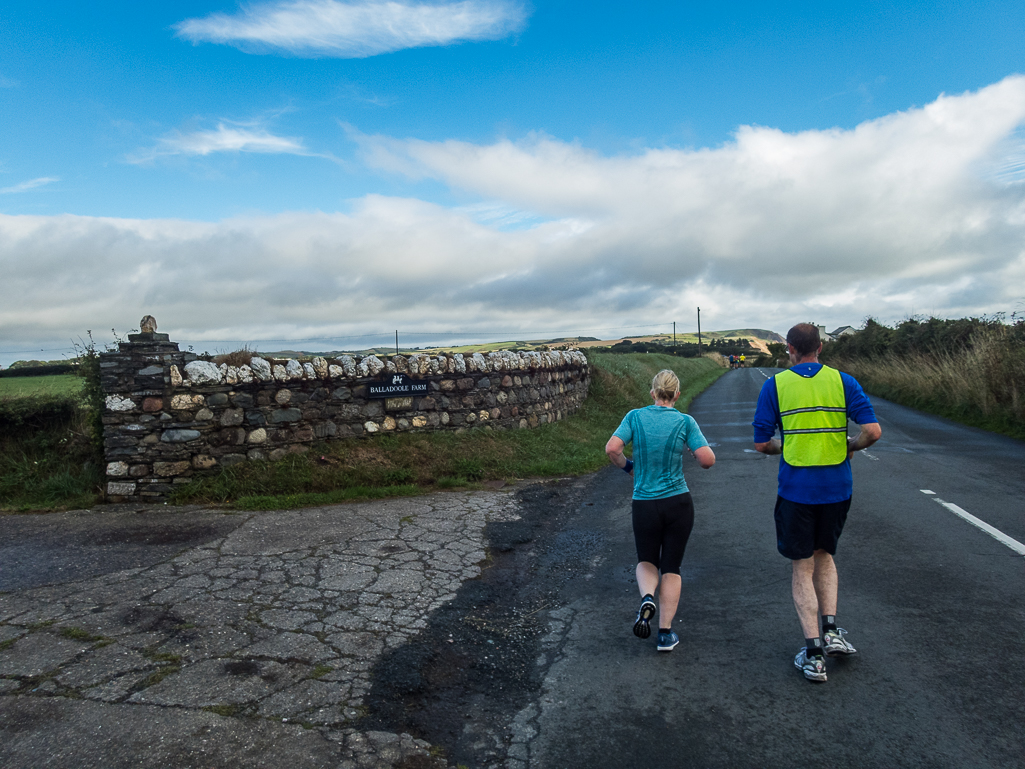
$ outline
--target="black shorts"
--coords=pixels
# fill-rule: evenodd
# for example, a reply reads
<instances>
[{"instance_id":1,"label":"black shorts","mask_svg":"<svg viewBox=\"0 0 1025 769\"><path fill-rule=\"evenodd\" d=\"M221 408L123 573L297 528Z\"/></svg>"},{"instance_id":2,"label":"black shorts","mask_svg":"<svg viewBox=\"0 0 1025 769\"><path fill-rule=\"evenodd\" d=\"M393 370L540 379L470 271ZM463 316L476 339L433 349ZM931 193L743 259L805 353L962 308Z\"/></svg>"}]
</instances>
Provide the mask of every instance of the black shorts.
<instances>
[{"instance_id":1,"label":"black shorts","mask_svg":"<svg viewBox=\"0 0 1025 769\"><path fill-rule=\"evenodd\" d=\"M679 574L684 552L694 523L694 511L691 494L687 493L656 500L632 500L632 519L638 562L652 562L663 574L670 573Z\"/></svg>"},{"instance_id":2,"label":"black shorts","mask_svg":"<svg viewBox=\"0 0 1025 769\"><path fill-rule=\"evenodd\" d=\"M774 512L777 536L777 546L780 553L791 560L798 560L812 557L815 550L823 550L835 556L838 539L842 532L851 502L850 498L841 502L822 504L803 504L790 501L778 496Z\"/></svg>"}]
</instances>

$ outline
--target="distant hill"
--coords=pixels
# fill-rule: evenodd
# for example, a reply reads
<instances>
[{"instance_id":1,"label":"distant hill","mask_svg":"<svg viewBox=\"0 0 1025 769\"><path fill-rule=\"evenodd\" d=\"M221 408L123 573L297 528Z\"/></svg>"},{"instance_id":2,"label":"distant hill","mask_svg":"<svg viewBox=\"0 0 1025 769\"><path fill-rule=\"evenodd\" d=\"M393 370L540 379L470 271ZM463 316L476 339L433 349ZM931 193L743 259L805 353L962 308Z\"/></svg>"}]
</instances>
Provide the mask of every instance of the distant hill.
<instances>
[{"instance_id":1,"label":"distant hill","mask_svg":"<svg viewBox=\"0 0 1025 769\"><path fill-rule=\"evenodd\" d=\"M775 332L763 329L750 328L748 329L741 329L718 332L715 332L726 338L741 338L756 339L764 341L768 343L785 343L784 337Z\"/></svg>"},{"instance_id":2,"label":"distant hill","mask_svg":"<svg viewBox=\"0 0 1025 769\"><path fill-rule=\"evenodd\" d=\"M624 339L636 342L648 342L673 343L672 333L646 336L630 336L608 340L600 340L594 337L564 337L549 339L515 340L460 346L399 348L399 352L404 354L449 352L460 353L487 352L497 350L511 350L528 351L540 348L557 349L600 347L610 346ZM713 339L748 339L754 347L764 352L768 352L767 344L777 342L782 343L786 340L775 332L763 329L733 329L721 331L701 331L702 342L707 343ZM395 354L395 348L385 346L353 351L308 352L290 350L257 353L264 356L284 358L298 358L316 356L331 358L344 354L391 356ZM676 341L680 343L698 343L697 333L681 333L676 334Z\"/></svg>"},{"instance_id":3,"label":"distant hill","mask_svg":"<svg viewBox=\"0 0 1025 769\"><path fill-rule=\"evenodd\" d=\"M746 339L750 341L753 347L767 353L769 343L785 342L784 338L775 332L763 329L734 329L718 331L701 331L701 341L706 344L713 339ZM621 338L636 342L658 342L664 344L673 342L673 334L660 334L649 336L629 336ZM675 338L678 343L696 344L698 340L697 332L678 332ZM622 339L583 342L578 346L586 347L611 346Z\"/></svg>"}]
</instances>

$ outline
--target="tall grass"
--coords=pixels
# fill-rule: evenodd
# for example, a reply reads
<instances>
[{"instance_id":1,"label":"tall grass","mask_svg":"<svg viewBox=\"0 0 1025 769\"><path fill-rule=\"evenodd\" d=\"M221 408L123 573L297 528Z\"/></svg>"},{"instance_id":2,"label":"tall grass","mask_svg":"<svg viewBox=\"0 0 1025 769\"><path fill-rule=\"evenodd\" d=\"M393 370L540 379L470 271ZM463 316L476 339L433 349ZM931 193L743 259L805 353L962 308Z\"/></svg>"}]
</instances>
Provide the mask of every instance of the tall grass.
<instances>
[{"instance_id":1,"label":"tall grass","mask_svg":"<svg viewBox=\"0 0 1025 769\"><path fill-rule=\"evenodd\" d=\"M829 363L855 376L869 392L899 403L950 418L962 423L1025 439L1025 341L1019 327L997 324L976 330L967 340L948 349L916 350L900 353L885 351L866 357L829 357Z\"/></svg>"},{"instance_id":2,"label":"tall grass","mask_svg":"<svg viewBox=\"0 0 1025 769\"><path fill-rule=\"evenodd\" d=\"M74 376L16 378L0 380L0 511L17 511L90 507L96 502L101 482L100 459L92 442L91 411L83 404L82 380Z\"/></svg>"},{"instance_id":3,"label":"tall grass","mask_svg":"<svg viewBox=\"0 0 1025 769\"><path fill-rule=\"evenodd\" d=\"M589 354L592 381L588 398L575 414L559 422L528 430L473 430L461 433L447 432L394 434L320 444L307 453L290 456L277 462L248 462L231 466L215 476L197 480L176 490L175 502L228 503L242 509L264 509L328 503L388 495L405 495L438 488L472 487L483 482L531 477L581 474L599 469L607 462L603 446L628 410L649 404L650 379L662 368L672 368L680 376L682 391L678 407L685 408L693 398L725 371L718 361L649 354Z\"/></svg>"}]
</instances>

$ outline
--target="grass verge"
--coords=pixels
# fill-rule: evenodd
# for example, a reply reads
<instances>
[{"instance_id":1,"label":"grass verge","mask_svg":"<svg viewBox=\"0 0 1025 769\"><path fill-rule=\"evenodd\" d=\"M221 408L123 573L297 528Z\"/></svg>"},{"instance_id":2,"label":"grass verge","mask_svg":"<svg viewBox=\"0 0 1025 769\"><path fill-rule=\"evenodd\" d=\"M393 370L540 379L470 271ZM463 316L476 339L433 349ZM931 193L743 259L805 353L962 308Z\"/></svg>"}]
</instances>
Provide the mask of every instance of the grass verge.
<instances>
[{"instance_id":1,"label":"grass verge","mask_svg":"<svg viewBox=\"0 0 1025 769\"><path fill-rule=\"evenodd\" d=\"M461 433L448 432L395 434L316 445L308 454L290 456L277 462L250 462L233 465L215 476L199 479L175 492L173 503L219 503L245 510L281 509L394 496L408 496L439 488L472 488L485 481L580 474L596 470L605 465L604 445L628 410L650 404L650 380L660 369L671 368L680 376L682 391L677 407L682 408L727 370L711 358L686 359L658 354L594 354L588 356L592 367L590 395L576 414L555 424L529 430L474 430Z\"/></svg>"}]
</instances>

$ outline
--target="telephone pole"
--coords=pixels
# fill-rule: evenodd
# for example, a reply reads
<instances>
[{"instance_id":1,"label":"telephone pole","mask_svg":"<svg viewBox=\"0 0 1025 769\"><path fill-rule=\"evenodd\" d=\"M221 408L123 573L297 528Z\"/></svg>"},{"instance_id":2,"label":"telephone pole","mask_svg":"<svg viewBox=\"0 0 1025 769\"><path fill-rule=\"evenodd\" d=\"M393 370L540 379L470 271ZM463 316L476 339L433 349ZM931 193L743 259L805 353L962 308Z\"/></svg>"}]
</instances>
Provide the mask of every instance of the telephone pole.
<instances>
[{"instance_id":1,"label":"telephone pole","mask_svg":"<svg viewBox=\"0 0 1025 769\"><path fill-rule=\"evenodd\" d=\"M674 320L673 325L673 346L675 349L676 345L676 323Z\"/></svg>"},{"instance_id":2,"label":"telephone pole","mask_svg":"<svg viewBox=\"0 0 1025 769\"><path fill-rule=\"evenodd\" d=\"M698 338L698 355L701 356L701 337L700 314L700 306L697 309L697 316Z\"/></svg>"}]
</instances>

